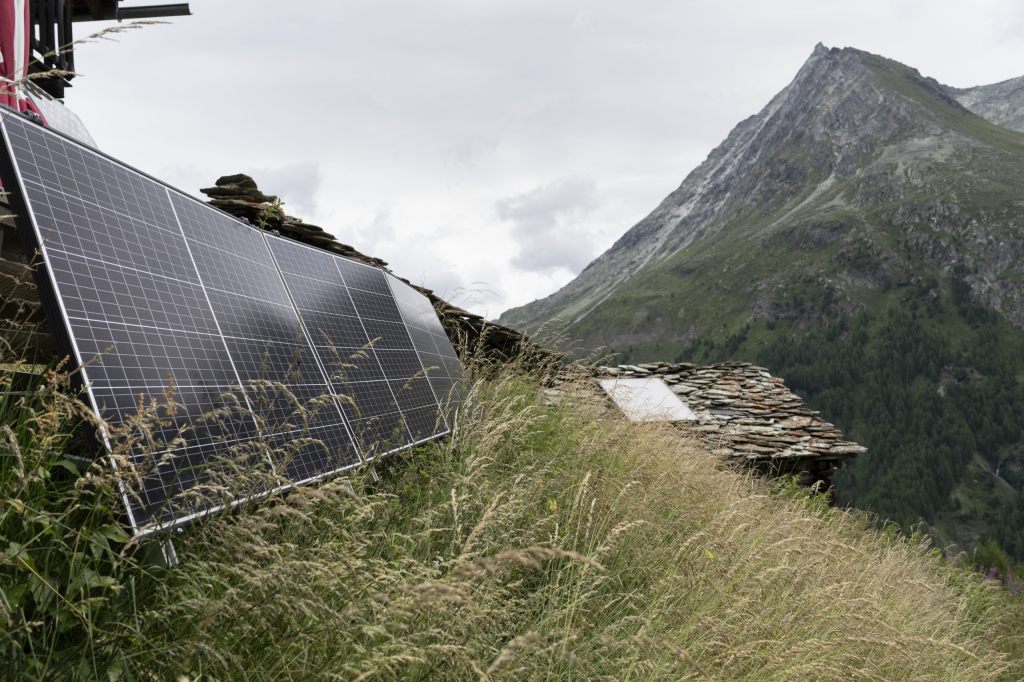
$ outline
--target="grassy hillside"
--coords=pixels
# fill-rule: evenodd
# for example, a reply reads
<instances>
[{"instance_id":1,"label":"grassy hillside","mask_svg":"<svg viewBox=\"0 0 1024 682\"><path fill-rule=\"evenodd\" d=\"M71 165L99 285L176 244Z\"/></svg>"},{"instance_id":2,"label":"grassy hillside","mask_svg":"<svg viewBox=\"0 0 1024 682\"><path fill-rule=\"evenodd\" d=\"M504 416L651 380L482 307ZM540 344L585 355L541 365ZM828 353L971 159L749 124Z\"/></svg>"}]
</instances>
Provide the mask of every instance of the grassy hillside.
<instances>
[{"instance_id":1,"label":"grassy hillside","mask_svg":"<svg viewBox=\"0 0 1024 682\"><path fill-rule=\"evenodd\" d=\"M152 547L126 540L110 511L115 495L104 461L77 478L75 464L54 454L66 451L68 427L83 417L60 389L59 375L20 398L4 392L0 522L0 674L5 679L489 679L946 679L1017 679L1024 673L1024 608L997 583L948 565L919 539L905 539L890 529L874 530L865 517L825 508L821 499L721 468L704 450L669 427L636 425L580 407L579 400L552 407L541 402L537 379L511 373L475 378L453 438L394 459L376 484L363 475L293 492L193 526L175 539L182 564L165 570L145 560Z\"/></svg>"}]
</instances>

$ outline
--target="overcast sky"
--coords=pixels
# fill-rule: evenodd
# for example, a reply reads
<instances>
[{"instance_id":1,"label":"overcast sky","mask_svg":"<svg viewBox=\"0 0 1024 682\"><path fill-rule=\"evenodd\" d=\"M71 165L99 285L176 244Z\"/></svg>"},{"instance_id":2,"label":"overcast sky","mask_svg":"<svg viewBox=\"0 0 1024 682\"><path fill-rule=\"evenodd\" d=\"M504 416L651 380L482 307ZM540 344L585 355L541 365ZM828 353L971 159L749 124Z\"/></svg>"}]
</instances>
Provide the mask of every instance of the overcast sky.
<instances>
[{"instance_id":1,"label":"overcast sky","mask_svg":"<svg viewBox=\"0 0 1024 682\"><path fill-rule=\"evenodd\" d=\"M897 59L947 84L961 87L995 82L1024 74L1024 4L1019 0L697 1L677 0L390 0L274 2L267 0L193 0L192 15L77 48L78 77L65 98L105 151L194 195L222 174L249 172L266 192L282 195L286 211L324 227L341 241L388 261L396 272L489 317L557 290L655 206L744 118L755 113L793 77L816 43L856 47ZM76 39L106 24L76 24Z\"/></svg>"}]
</instances>

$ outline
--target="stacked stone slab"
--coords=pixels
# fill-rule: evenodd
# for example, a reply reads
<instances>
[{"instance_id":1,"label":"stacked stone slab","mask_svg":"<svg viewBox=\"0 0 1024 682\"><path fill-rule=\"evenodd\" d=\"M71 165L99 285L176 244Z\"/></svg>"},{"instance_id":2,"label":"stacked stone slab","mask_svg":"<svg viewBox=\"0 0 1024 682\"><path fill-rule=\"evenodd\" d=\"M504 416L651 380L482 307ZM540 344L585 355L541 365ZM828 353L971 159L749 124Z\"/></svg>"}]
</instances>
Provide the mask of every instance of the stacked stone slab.
<instances>
[{"instance_id":1,"label":"stacked stone slab","mask_svg":"<svg viewBox=\"0 0 1024 682\"><path fill-rule=\"evenodd\" d=\"M850 459L867 451L865 447L844 439L838 428L821 418L820 413L807 407L801 398L789 390L782 379L772 376L768 370L746 363L734 362L703 366L686 363L657 362L595 368L597 378L654 376L663 380L697 416L696 422L678 422L679 427L695 434L709 443L714 453L731 460L740 461L760 469L777 473L801 473L812 480L830 484L832 473Z\"/></svg>"},{"instance_id":2,"label":"stacked stone slab","mask_svg":"<svg viewBox=\"0 0 1024 682\"><path fill-rule=\"evenodd\" d=\"M262 193L253 179L244 173L220 177L213 186L200 190L210 197L209 204L254 225L351 259L386 268L386 262L362 253L353 247L339 242L322 228L283 213L277 197ZM561 359L562 355L541 347L516 330L487 321L481 316L471 313L440 298L434 292L403 279L407 283L428 296L438 311L448 333L458 351L479 358L502 362L515 358L522 362L544 365L551 365Z\"/></svg>"}]
</instances>

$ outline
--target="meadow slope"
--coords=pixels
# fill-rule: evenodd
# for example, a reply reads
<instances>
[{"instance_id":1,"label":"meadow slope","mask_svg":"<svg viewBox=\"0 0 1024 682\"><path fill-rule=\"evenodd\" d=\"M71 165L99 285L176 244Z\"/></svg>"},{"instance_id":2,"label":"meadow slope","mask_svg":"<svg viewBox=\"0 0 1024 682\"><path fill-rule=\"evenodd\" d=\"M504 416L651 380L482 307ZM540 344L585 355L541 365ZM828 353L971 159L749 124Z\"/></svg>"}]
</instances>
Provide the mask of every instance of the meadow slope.
<instances>
[{"instance_id":1,"label":"meadow slope","mask_svg":"<svg viewBox=\"0 0 1024 682\"><path fill-rule=\"evenodd\" d=\"M997 582L951 566L921 538L906 538L859 515L828 508L821 497L727 469L671 427L636 425L580 407L582 401L544 405L536 378L508 371L475 376L452 439L389 460L378 483L362 474L289 493L195 525L176 538L181 564L162 569L144 559L148 548L123 536L112 515L113 487L103 462L76 479L72 462L51 457L77 412L56 377L24 396L5 393L0 518L0 674L6 679L703 679L754 680L829 679L1018 680L1024 673L1021 604Z\"/></svg>"}]
</instances>

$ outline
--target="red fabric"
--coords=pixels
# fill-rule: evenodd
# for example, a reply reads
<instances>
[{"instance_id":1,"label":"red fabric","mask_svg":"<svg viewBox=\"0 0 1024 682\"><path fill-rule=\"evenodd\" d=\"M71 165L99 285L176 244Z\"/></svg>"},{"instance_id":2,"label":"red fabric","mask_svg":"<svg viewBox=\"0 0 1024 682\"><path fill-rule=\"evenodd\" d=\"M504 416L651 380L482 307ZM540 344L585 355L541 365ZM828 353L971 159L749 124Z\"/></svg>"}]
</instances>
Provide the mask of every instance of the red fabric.
<instances>
[{"instance_id":1,"label":"red fabric","mask_svg":"<svg viewBox=\"0 0 1024 682\"><path fill-rule=\"evenodd\" d=\"M19 109L13 85L10 81L14 81L17 77L15 72L17 61L15 53L15 36L17 31L28 31L28 21L17 22L14 0L0 0L0 56L2 56L2 62L0 74L4 80L0 85L0 103L15 110Z\"/></svg>"},{"instance_id":2,"label":"red fabric","mask_svg":"<svg viewBox=\"0 0 1024 682\"><path fill-rule=\"evenodd\" d=\"M29 1L24 1L22 13L18 14L15 0L0 0L0 54L3 60L0 74L5 80L0 83L0 103L16 111L30 111L40 116L45 125L45 118L33 100L27 95L17 92L12 82L17 82L26 76L30 57L30 33L31 27ZM17 44L16 36L20 32L23 39L22 55L16 54Z\"/></svg>"},{"instance_id":3,"label":"red fabric","mask_svg":"<svg viewBox=\"0 0 1024 682\"><path fill-rule=\"evenodd\" d=\"M19 17L15 0L0 0L0 55L2 62L0 69L0 104L16 111L31 111L40 116L45 125L45 120L36 104L28 96L19 96L14 84L26 76L30 54L30 17L29 1L24 2L24 10ZM23 49L21 55L16 54L19 32L23 39Z\"/></svg>"}]
</instances>

